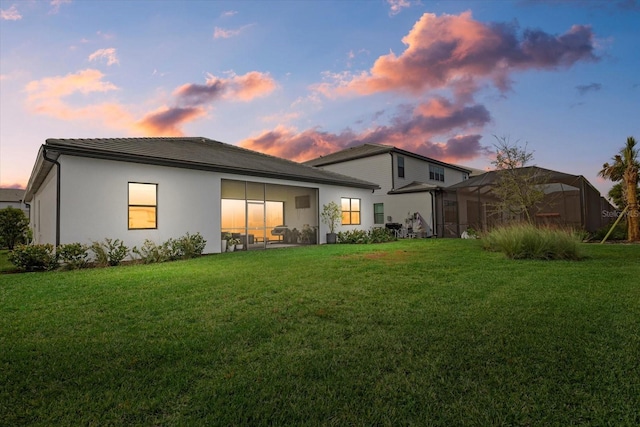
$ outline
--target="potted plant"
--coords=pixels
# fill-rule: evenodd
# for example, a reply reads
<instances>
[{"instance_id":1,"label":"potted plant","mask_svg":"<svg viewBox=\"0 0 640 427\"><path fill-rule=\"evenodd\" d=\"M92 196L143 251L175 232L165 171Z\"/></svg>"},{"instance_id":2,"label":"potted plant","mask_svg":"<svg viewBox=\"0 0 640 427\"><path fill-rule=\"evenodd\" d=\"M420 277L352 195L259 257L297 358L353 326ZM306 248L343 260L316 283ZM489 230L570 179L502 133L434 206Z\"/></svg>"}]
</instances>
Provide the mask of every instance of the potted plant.
<instances>
[{"instance_id":1,"label":"potted plant","mask_svg":"<svg viewBox=\"0 0 640 427\"><path fill-rule=\"evenodd\" d=\"M228 244L228 240L232 238L232 235L229 233L225 233L222 235L221 244L221 252L223 253L227 251Z\"/></svg>"},{"instance_id":2,"label":"potted plant","mask_svg":"<svg viewBox=\"0 0 640 427\"><path fill-rule=\"evenodd\" d=\"M229 252L234 252L236 248L236 244L237 246L240 242L240 240L232 237L227 240L227 248Z\"/></svg>"},{"instance_id":3,"label":"potted plant","mask_svg":"<svg viewBox=\"0 0 640 427\"><path fill-rule=\"evenodd\" d=\"M323 205L323 209L321 215L322 222L328 225L330 232L326 234L326 238L327 244L333 244L337 242L337 236L335 230L339 220L341 220L342 215L341 208L333 201L328 204Z\"/></svg>"}]
</instances>

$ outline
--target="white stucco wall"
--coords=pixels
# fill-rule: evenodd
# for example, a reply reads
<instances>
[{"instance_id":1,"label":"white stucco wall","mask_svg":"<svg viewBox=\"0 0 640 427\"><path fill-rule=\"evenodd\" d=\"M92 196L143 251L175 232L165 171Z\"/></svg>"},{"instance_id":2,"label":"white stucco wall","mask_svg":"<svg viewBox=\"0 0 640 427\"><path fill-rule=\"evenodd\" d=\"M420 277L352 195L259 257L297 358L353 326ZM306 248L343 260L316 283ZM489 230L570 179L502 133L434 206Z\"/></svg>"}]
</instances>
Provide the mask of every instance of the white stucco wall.
<instances>
[{"instance_id":1,"label":"white stucco wall","mask_svg":"<svg viewBox=\"0 0 640 427\"><path fill-rule=\"evenodd\" d=\"M68 156L58 158L61 165L61 200L60 244L79 242L88 244L94 241L101 241L106 238L123 240L128 247L141 246L147 238L158 243L190 233L200 232L207 241L205 252L214 252L219 243L220 203L218 195L220 186L219 178L210 173L184 169ZM128 182L152 183L158 185L157 208L157 229L145 230L128 230Z\"/></svg>"},{"instance_id":2,"label":"white stucco wall","mask_svg":"<svg viewBox=\"0 0 640 427\"><path fill-rule=\"evenodd\" d=\"M39 190L30 203L31 207L30 212L30 225L33 235L34 243L49 243L55 246L56 240L56 214L57 180L57 168L53 167L45 179Z\"/></svg>"},{"instance_id":3,"label":"white stucco wall","mask_svg":"<svg viewBox=\"0 0 640 427\"><path fill-rule=\"evenodd\" d=\"M378 184L381 188L375 191L375 194L385 194L392 189L392 156L386 153L359 159L350 160L345 162L323 166L321 168L326 170Z\"/></svg>"},{"instance_id":4,"label":"white stucco wall","mask_svg":"<svg viewBox=\"0 0 640 427\"><path fill-rule=\"evenodd\" d=\"M359 198L361 202L361 224L357 225L344 225L338 224L334 232L354 230L368 230L374 226L373 203L373 195L372 190L362 189L357 189L334 186L321 186L319 194L319 204L321 212L323 206L332 201L341 206L341 198L345 197L350 198ZM320 226L320 243L326 243L326 234L329 233L329 227L321 221Z\"/></svg>"},{"instance_id":5,"label":"white stucco wall","mask_svg":"<svg viewBox=\"0 0 640 427\"><path fill-rule=\"evenodd\" d=\"M337 230L369 229L373 224L372 190L346 187L221 173L61 155L58 160L61 166L60 221L60 244L79 242L86 244L108 238L122 240L129 248L142 245L146 238L160 244L168 239L198 232L208 241L204 253L220 253L220 191L222 178L311 188L318 189L318 202L311 200L313 214L320 226L320 243L326 243L327 226L319 221L318 209L330 201L340 202L340 197L361 198L361 224L356 226L340 226ZM31 212L31 221L37 243L55 243L56 223L56 179L57 167L53 167L43 186L34 195ZM158 184L157 209L157 229L145 230L128 230L128 186L129 182ZM308 217L297 217L300 213L288 212L287 216L293 221L309 222ZM289 201L285 206L290 207L295 205Z\"/></svg>"}]
</instances>

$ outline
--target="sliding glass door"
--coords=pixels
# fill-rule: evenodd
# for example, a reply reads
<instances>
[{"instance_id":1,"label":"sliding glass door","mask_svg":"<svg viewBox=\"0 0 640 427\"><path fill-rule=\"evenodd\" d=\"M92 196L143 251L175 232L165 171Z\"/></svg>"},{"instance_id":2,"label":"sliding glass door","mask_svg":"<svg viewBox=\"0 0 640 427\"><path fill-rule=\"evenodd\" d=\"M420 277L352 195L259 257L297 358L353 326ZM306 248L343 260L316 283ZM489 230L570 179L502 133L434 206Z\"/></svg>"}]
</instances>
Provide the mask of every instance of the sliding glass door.
<instances>
[{"instance_id":1,"label":"sliding glass door","mask_svg":"<svg viewBox=\"0 0 640 427\"><path fill-rule=\"evenodd\" d=\"M221 230L223 235L229 233L243 243L246 249L266 248L268 246L290 244L316 244L316 238L318 214L317 205L317 189L301 187L232 180L222 180L221 189Z\"/></svg>"}]
</instances>

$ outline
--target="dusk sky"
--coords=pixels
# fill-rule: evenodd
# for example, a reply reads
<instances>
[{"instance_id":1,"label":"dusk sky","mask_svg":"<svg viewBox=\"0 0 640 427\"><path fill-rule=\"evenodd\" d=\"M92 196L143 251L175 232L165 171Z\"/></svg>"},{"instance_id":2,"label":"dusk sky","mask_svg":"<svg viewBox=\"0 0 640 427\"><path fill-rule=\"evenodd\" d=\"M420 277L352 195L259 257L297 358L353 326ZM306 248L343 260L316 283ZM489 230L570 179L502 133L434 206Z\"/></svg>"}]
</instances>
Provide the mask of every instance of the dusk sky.
<instances>
[{"instance_id":1,"label":"dusk sky","mask_svg":"<svg viewBox=\"0 0 640 427\"><path fill-rule=\"evenodd\" d=\"M527 143L538 166L584 176L604 194L612 185L597 177L597 172L625 143L628 136L640 137L640 1L555 0L487 1L370 0L318 1L236 1L0 0L0 187L26 187L39 147L48 138L83 138L169 136L201 136L298 161L302 161L367 142L387 144L433 158L480 169L489 169L496 135Z\"/></svg>"}]
</instances>

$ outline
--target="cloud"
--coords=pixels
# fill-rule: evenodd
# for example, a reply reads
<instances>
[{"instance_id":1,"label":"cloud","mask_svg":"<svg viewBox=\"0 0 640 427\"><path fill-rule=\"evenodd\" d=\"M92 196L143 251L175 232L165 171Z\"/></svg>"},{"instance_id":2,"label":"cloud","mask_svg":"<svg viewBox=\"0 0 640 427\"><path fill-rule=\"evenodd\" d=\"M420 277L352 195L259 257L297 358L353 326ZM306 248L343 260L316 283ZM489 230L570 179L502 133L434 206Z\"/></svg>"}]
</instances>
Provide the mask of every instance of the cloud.
<instances>
[{"instance_id":1,"label":"cloud","mask_svg":"<svg viewBox=\"0 0 640 427\"><path fill-rule=\"evenodd\" d=\"M96 92L106 92L119 89L111 83L101 80L105 76L99 70L91 69L86 69L60 77L49 77L39 80L29 82L25 88L28 95L27 103L39 103L57 99L70 95L76 92L84 94L88 94Z\"/></svg>"},{"instance_id":2,"label":"cloud","mask_svg":"<svg viewBox=\"0 0 640 427\"><path fill-rule=\"evenodd\" d=\"M202 108L198 107L174 107L172 108L163 108L147 115L141 120L136 123L136 127L146 135L151 136L184 136L181 127L185 124L206 115L206 111Z\"/></svg>"},{"instance_id":3,"label":"cloud","mask_svg":"<svg viewBox=\"0 0 640 427\"><path fill-rule=\"evenodd\" d=\"M149 113L143 114L141 119L137 119L131 109L117 103L91 103L77 106L78 98L74 97L76 104L72 104L67 100L73 95L84 95L85 99L93 99L94 95L119 90L116 86L104 79L104 74L95 69L86 69L63 76L49 77L29 82L24 89L27 94L27 107L32 113L48 115L62 120L73 121L85 120L100 121L108 127L153 136L183 136L182 126L207 115L205 106L221 99L249 101L257 97L264 96L276 89L276 82L266 73L254 72L238 75L230 72L228 77L222 78L210 75L205 85L188 84L178 87L173 94L173 105L163 107ZM96 58L110 57L100 52L109 50L104 49L91 55Z\"/></svg>"},{"instance_id":4,"label":"cloud","mask_svg":"<svg viewBox=\"0 0 640 427\"><path fill-rule=\"evenodd\" d=\"M93 69L86 69L60 77L49 77L29 82L25 88L27 95L26 105L28 110L37 114L44 114L61 120L72 121L99 121L111 128L120 129L129 129L134 121L133 115L122 106L116 103L105 102L79 106L71 104L64 99L72 95L81 94L87 99L97 93L105 93L118 90L116 86L109 82L103 80L104 76L100 71Z\"/></svg>"},{"instance_id":5,"label":"cloud","mask_svg":"<svg viewBox=\"0 0 640 427\"><path fill-rule=\"evenodd\" d=\"M404 9L410 7L411 4L409 0L387 0L388 5L389 3L390 8L389 15L393 16L399 13Z\"/></svg>"},{"instance_id":6,"label":"cloud","mask_svg":"<svg viewBox=\"0 0 640 427\"><path fill-rule=\"evenodd\" d=\"M238 12L234 10L228 10L230 11L226 11L221 14L221 17L231 17L237 14Z\"/></svg>"},{"instance_id":7,"label":"cloud","mask_svg":"<svg viewBox=\"0 0 640 427\"><path fill-rule=\"evenodd\" d=\"M578 91L581 96L585 95L589 92L596 91L598 91L602 89L602 85L599 83L592 83L588 85L580 85L576 86L577 91Z\"/></svg>"},{"instance_id":8,"label":"cloud","mask_svg":"<svg viewBox=\"0 0 640 427\"><path fill-rule=\"evenodd\" d=\"M108 48L104 49L99 49L88 56L89 61L98 61L103 59L107 59L107 65L110 66L115 64L119 64L119 61L117 57L115 48Z\"/></svg>"},{"instance_id":9,"label":"cloud","mask_svg":"<svg viewBox=\"0 0 640 427\"><path fill-rule=\"evenodd\" d=\"M331 92L335 95L354 93L364 95L389 91L401 92L418 96L428 91L446 88L453 90L458 96L467 97L476 92L483 81L490 81L502 92L509 90L511 84L510 75L515 71L533 69L554 69L571 66L579 61L597 61L591 27L576 25L562 35L552 35L539 30L526 30L519 37L516 24L501 23L487 24L474 20L470 11L457 15L443 15L439 17L426 12L402 40L407 47L401 55L391 52L378 58L369 71L354 75L339 74L332 82L318 85L317 89L325 93Z\"/></svg>"},{"instance_id":10,"label":"cloud","mask_svg":"<svg viewBox=\"0 0 640 427\"><path fill-rule=\"evenodd\" d=\"M234 37L240 34L245 30L254 24L249 24L236 29L224 29L219 27L215 27L213 36L215 40L221 38L225 39L229 38Z\"/></svg>"},{"instance_id":11,"label":"cloud","mask_svg":"<svg viewBox=\"0 0 640 427\"><path fill-rule=\"evenodd\" d=\"M51 13L54 14L58 13L60 8L63 4L68 4L72 3L72 0L51 0L50 5L52 6Z\"/></svg>"},{"instance_id":12,"label":"cloud","mask_svg":"<svg viewBox=\"0 0 640 427\"><path fill-rule=\"evenodd\" d=\"M457 106L442 98L437 98L416 106L406 106L386 125L377 126L357 133L350 129L346 129L337 134L313 128L298 132L292 127L277 126L274 130L266 131L256 137L245 139L238 144L243 147L297 161L304 161L350 147L368 143L388 144L414 152L446 161L468 160L488 153L488 149L480 144L480 136L475 134L467 135L466 131L481 128L492 120L488 111L483 105ZM444 142L431 142L436 136L449 133L458 133Z\"/></svg>"},{"instance_id":13,"label":"cloud","mask_svg":"<svg viewBox=\"0 0 640 427\"><path fill-rule=\"evenodd\" d=\"M12 5L12 6L5 10L0 10L0 19L3 20L7 20L16 21L22 19L22 16L17 9L16 5Z\"/></svg>"},{"instance_id":14,"label":"cloud","mask_svg":"<svg viewBox=\"0 0 640 427\"><path fill-rule=\"evenodd\" d=\"M275 90L276 84L274 80L266 73L253 71L239 76L231 73L229 78L221 78L213 75L209 75L205 85L195 84L186 84L179 87L173 92L181 105L196 106L212 102L222 98L249 101L257 97L265 96Z\"/></svg>"}]
</instances>

